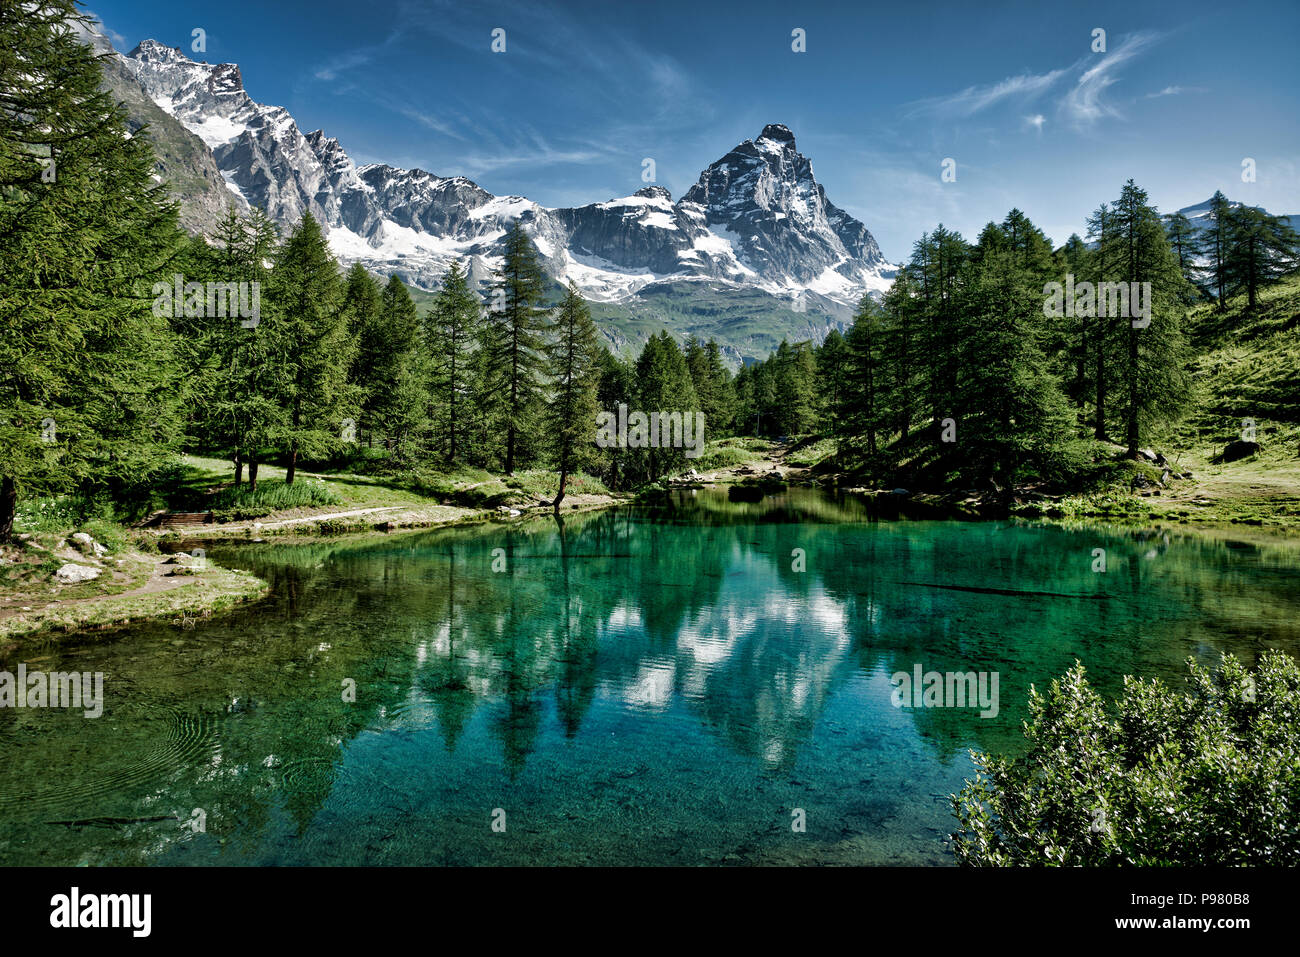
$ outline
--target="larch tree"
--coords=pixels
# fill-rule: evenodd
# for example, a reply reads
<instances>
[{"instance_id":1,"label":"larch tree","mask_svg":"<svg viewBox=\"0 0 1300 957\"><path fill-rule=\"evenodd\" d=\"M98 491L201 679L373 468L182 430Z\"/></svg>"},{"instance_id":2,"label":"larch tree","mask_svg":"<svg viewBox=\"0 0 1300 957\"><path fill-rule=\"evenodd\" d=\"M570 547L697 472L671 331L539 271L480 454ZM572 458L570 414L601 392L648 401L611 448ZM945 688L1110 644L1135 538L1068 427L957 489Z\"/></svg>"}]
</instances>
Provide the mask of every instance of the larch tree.
<instances>
[{"instance_id":1,"label":"larch tree","mask_svg":"<svg viewBox=\"0 0 1300 957\"><path fill-rule=\"evenodd\" d=\"M555 319L554 338L548 349L548 372L553 385L553 393L547 408L547 431L558 474L558 490L552 504L557 514L565 495L570 474L582 468L590 458L595 439L602 347L588 308L576 287L571 282Z\"/></svg>"},{"instance_id":2,"label":"larch tree","mask_svg":"<svg viewBox=\"0 0 1300 957\"><path fill-rule=\"evenodd\" d=\"M294 482L300 455L320 456L338 447L341 412L351 406L347 378L354 346L348 335L347 316L343 308L343 280L320 226L308 212L277 253L266 296L269 315L265 319L272 358L273 391L285 413L274 434L286 458L286 485Z\"/></svg>"},{"instance_id":3,"label":"larch tree","mask_svg":"<svg viewBox=\"0 0 1300 957\"><path fill-rule=\"evenodd\" d=\"M504 472L513 475L524 446L532 438L540 396L540 377L543 366L543 345L544 311L541 306L545 291L545 282L536 248L517 219L506 236L502 265L495 275L488 307L493 334L490 343L490 361L496 368L502 393L505 440Z\"/></svg>"},{"instance_id":4,"label":"larch tree","mask_svg":"<svg viewBox=\"0 0 1300 957\"><path fill-rule=\"evenodd\" d=\"M177 434L180 374L168 317L155 307L154 284L169 281L169 261L185 244L164 186L153 178L155 160L146 129L128 136L124 110L102 91L98 58L76 33L73 22L86 20L70 0L49 0L39 3L5 3L0 23L0 307L0 542L11 538L19 493L78 492L86 496L142 483L172 459L171 437Z\"/></svg>"},{"instance_id":5,"label":"larch tree","mask_svg":"<svg viewBox=\"0 0 1300 957\"><path fill-rule=\"evenodd\" d=\"M467 274L458 262L453 262L442 278L439 290L426 322L426 336L431 357L431 392L441 413L442 425L440 432L445 438L445 461L450 467L456 460L459 452L458 443L463 434L468 405L472 400L472 354L481 333L481 315L479 302L470 288Z\"/></svg>"},{"instance_id":6,"label":"larch tree","mask_svg":"<svg viewBox=\"0 0 1300 957\"><path fill-rule=\"evenodd\" d=\"M1271 215L1255 208L1242 206L1231 211L1228 221L1228 246L1224 266L1225 283L1232 293L1245 293L1249 310L1257 307L1259 290L1264 285L1277 281L1283 274L1295 268L1300 247L1300 238L1283 217Z\"/></svg>"}]
</instances>

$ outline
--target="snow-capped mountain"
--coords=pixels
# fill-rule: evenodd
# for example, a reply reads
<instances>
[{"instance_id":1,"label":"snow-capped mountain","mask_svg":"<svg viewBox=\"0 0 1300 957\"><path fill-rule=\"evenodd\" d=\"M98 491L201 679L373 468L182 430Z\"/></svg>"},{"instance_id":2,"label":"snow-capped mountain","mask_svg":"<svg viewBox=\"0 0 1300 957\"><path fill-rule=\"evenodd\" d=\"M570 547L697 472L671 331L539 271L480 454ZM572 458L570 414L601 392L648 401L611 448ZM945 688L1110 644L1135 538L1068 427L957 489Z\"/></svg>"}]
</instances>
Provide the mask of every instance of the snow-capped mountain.
<instances>
[{"instance_id":1,"label":"snow-capped mountain","mask_svg":"<svg viewBox=\"0 0 1300 957\"><path fill-rule=\"evenodd\" d=\"M1182 208L1177 212L1187 217L1196 230L1204 230L1211 226L1210 213L1213 196L1201 203ZM1285 215L1281 217L1286 220L1293 229L1300 229L1300 215ZM1229 199L1229 206L1234 209L1241 208L1244 204ZM1262 211L1261 207L1254 207Z\"/></svg>"},{"instance_id":2,"label":"snow-capped mountain","mask_svg":"<svg viewBox=\"0 0 1300 957\"><path fill-rule=\"evenodd\" d=\"M620 302L659 282L706 281L716 287L751 287L795 304L795 311L826 311L842 319L864 292L887 289L894 272L864 225L829 202L788 127L771 124L703 171L697 184L677 203L661 186L647 186L628 196L575 208L550 209L519 196L495 196L468 179L374 164L357 168L338 141L319 131L303 133L285 108L256 103L246 92L238 65L198 63L178 50L148 39L121 60L151 100L207 144L231 193L264 210L287 230L308 210L326 226L332 248L344 263L359 261L379 272L398 274L416 285L431 289L453 259L470 260L472 274L483 276L496 263L502 238L514 219L520 219L543 255L549 274L562 281L572 280L593 301Z\"/></svg>"}]
</instances>

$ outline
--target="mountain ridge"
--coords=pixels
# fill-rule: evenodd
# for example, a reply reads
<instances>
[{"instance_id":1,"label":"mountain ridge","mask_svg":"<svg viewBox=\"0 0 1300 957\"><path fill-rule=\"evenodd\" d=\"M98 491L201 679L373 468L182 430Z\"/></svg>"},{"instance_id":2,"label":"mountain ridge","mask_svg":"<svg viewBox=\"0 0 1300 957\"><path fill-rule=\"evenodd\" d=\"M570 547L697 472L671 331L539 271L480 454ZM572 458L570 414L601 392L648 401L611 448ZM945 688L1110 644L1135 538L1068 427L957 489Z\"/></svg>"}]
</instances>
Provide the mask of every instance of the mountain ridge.
<instances>
[{"instance_id":1,"label":"mountain ridge","mask_svg":"<svg viewBox=\"0 0 1300 957\"><path fill-rule=\"evenodd\" d=\"M862 295L887 289L894 272L865 225L829 202L788 127L772 123L707 167L687 194L675 203L666 189L650 183L628 196L566 208L548 208L523 196L492 194L470 179L375 163L357 167L338 140L319 129L303 133L288 110L252 100L237 64L199 62L155 40L145 40L128 54L116 54L156 106L171 115L208 146L232 195L262 209L286 230L309 211L320 220L340 261L399 276L416 286L432 289L453 258L469 262L471 276L482 280L499 261L502 239L513 220L520 220L543 256L546 271L559 282L573 281L588 300L614 303L631 299L655 283L705 282L715 289L752 288L789 302L795 312L815 311L842 325Z\"/></svg>"}]
</instances>

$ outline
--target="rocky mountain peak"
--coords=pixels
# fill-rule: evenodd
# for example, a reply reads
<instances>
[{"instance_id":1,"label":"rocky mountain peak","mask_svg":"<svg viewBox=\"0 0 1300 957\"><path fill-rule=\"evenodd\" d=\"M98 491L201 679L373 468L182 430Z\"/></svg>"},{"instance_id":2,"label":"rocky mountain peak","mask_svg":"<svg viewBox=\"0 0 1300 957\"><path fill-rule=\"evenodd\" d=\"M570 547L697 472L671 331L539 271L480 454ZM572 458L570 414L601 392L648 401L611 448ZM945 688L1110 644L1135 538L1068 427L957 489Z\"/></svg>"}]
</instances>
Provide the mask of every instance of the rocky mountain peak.
<instances>
[{"instance_id":1,"label":"rocky mountain peak","mask_svg":"<svg viewBox=\"0 0 1300 957\"><path fill-rule=\"evenodd\" d=\"M762 140L769 140L784 145L788 145L791 149L795 149L795 138L793 132L783 124L768 124L763 129L759 137Z\"/></svg>"},{"instance_id":2,"label":"rocky mountain peak","mask_svg":"<svg viewBox=\"0 0 1300 957\"><path fill-rule=\"evenodd\" d=\"M168 63L191 62L179 48L169 47L153 39L146 39L137 45L128 55L132 58L143 62L156 63Z\"/></svg>"},{"instance_id":3,"label":"rocky mountain peak","mask_svg":"<svg viewBox=\"0 0 1300 957\"><path fill-rule=\"evenodd\" d=\"M663 187L659 186L648 186L638 189L634 194L635 196L653 199L660 199L671 204L671 196L670 191Z\"/></svg>"}]
</instances>

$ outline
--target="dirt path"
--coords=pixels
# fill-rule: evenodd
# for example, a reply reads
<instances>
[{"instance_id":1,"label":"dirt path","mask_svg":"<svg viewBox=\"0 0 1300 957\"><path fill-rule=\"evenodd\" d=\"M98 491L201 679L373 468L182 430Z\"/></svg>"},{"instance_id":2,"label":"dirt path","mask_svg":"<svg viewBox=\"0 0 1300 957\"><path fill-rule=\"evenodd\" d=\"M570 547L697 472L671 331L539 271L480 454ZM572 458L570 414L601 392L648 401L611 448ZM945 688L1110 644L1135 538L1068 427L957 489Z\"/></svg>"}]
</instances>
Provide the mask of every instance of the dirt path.
<instances>
[{"instance_id":1,"label":"dirt path","mask_svg":"<svg viewBox=\"0 0 1300 957\"><path fill-rule=\"evenodd\" d=\"M260 524L261 528L274 528L303 523L329 520L333 519L346 518L375 513L407 510L418 508L418 506L390 506L388 507L377 507L330 513L290 519Z\"/></svg>"}]
</instances>

